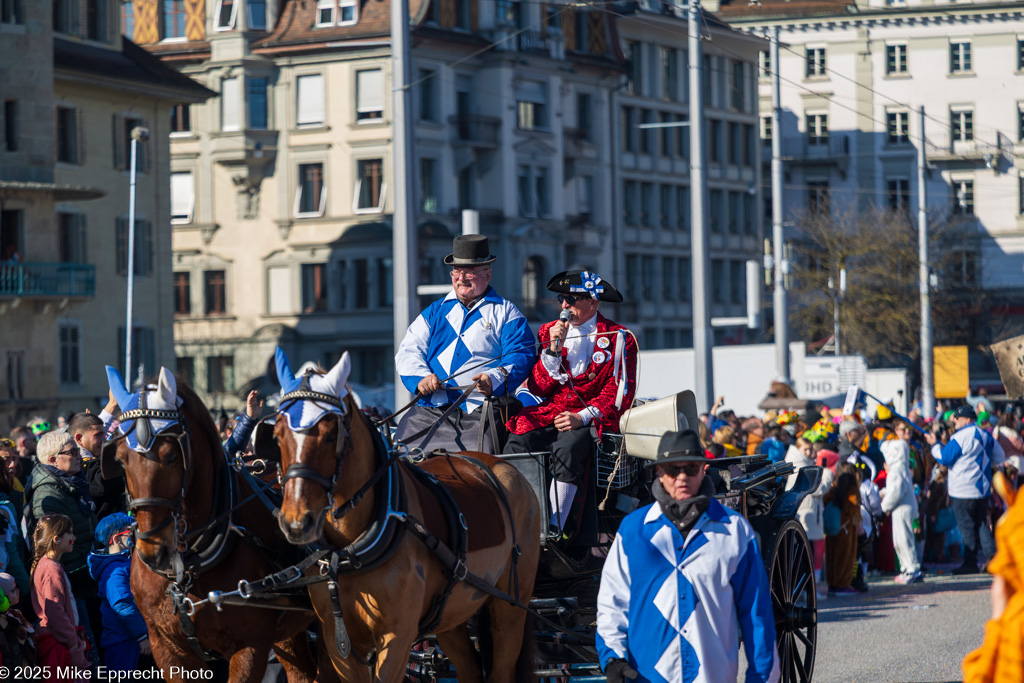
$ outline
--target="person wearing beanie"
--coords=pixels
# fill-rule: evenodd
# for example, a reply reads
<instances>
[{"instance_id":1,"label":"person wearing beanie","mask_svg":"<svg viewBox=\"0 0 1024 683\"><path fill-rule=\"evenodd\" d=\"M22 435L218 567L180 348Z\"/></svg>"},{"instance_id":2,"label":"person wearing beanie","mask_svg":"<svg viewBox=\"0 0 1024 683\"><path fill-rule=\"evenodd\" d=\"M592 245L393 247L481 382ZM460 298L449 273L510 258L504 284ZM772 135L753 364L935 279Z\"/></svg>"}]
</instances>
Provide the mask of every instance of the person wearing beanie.
<instances>
[{"instance_id":1,"label":"person wearing beanie","mask_svg":"<svg viewBox=\"0 0 1024 683\"><path fill-rule=\"evenodd\" d=\"M97 525L95 535L97 542L105 545L102 550L93 551L88 557L89 572L97 582L102 603L101 608L103 629L100 639L103 664L111 671L131 671L137 668L141 654L151 654L146 625L136 605L131 592L130 579L133 519L125 513L114 513L103 518Z\"/></svg>"}]
</instances>

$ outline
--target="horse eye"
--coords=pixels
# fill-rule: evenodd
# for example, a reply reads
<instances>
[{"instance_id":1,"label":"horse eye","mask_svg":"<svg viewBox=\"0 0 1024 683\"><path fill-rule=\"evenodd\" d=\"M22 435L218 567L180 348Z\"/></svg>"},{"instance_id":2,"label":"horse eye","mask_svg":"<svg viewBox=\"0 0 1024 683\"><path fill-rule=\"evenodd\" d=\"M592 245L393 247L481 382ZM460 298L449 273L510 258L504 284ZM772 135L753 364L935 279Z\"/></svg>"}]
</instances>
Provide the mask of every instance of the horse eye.
<instances>
[{"instance_id":1,"label":"horse eye","mask_svg":"<svg viewBox=\"0 0 1024 683\"><path fill-rule=\"evenodd\" d=\"M330 432L324 436L324 440L329 443L332 443L336 442L338 437L336 432Z\"/></svg>"}]
</instances>

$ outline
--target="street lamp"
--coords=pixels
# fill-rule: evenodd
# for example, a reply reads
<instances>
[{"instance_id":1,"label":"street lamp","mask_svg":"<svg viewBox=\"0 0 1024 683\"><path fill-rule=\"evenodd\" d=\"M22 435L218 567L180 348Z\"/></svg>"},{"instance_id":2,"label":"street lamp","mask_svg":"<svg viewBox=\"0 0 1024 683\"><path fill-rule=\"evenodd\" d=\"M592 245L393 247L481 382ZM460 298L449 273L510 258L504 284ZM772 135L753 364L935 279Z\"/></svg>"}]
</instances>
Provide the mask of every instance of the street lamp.
<instances>
[{"instance_id":1,"label":"street lamp","mask_svg":"<svg viewBox=\"0 0 1024 683\"><path fill-rule=\"evenodd\" d=\"M125 362L125 378L131 385L133 308L134 286L135 232L137 162L137 152L138 144L149 139L150 135L149 129L141 126L132 128L130 135L130 185L128 231L129 236L127 274L126 335L125 347L126 351Z\"/></svg>"}]
</instances>

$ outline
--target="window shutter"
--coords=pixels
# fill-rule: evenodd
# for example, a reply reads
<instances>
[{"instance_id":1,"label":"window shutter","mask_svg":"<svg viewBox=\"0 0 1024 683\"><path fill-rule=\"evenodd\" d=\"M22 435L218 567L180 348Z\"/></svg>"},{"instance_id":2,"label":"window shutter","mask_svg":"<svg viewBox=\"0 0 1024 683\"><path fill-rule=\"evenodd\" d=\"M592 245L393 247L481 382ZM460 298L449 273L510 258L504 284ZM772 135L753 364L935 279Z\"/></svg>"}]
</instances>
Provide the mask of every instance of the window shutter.
<instances>
[{"instance_id":1,"label":"window shutter","mask_svg":"<svg viewBox=\"0 0 1024 683\"><path fill-rule=\"evenodd\" d=\"M479 30L479 0L468 0L470 16L470 30L475 33Z\"/></svg>"},{"instance_id":2,"label":"window shutter","mask_svg":"<svg viewBox=\"0 0 1024 683\"><path fill-rule=\"evenodd\" d=\"M138 153L142 158L137 160L138 171L145 173L151 172L151 154L152 134L149 139L141 142L138 146ZM148 121L141 119L138 125L143 127L149 129Z\"/></svg>"},{"instance_id":3,"label":"window shutter","mask_svg":"<svg viewBox=\"0 0 1024 683\"><path fill-rule=\"evenodd\" d=\"M109 6L106 11L106 20L105 24L106 30L106 37L105 42L113 42L116 46L120 47L121 43L120 36L120 20L121 2L114 4L113 10Z\"/></svg>"},{"instance_id":4,"label":"window shutter","mask_svg":"<svg viewBox=\"0 0 1024 683\"><path fill-rule=\"evenodd\" d=\"M69 35L74 35L82 37L86 37L87 0L72 0L69 3L70 16Z\"/></svg>"},{"instance_id":5,"label":"window shutter","mask_svg":"<svg viewBox=\"0 0 1024 683\"><path fill-rule=\"evenodd\" d=\"M115 114L112 116L113 148L113 154L114 168L118 170L126 170L125 156L124 124L122 116Z\"/></svg>"},{"instance_id":6,"label":"window shutter","mask_svg":"<svg viewBox=\"0 0 1024 683\"><path fill-rule=\"evenodd\" d=\"M127 265L128 259L127 255L128 245L128 240L127 219L119 217L116 220L115 240L116 244L116 270L118 275L125 275L127 272ZM123 349L120 356L123 358Z\"/></svg>"},{"instance_id":7,"label":"window shutter","mask_svg":"<svg viewBox=\"0 0 1024 683\"><path fill-rule=\"evenodd\" d=\"M607 46L605 32L605 15L600 12L591 12L588 16L588 37L589 39L588 52L595 55L603 55L607 50Z\"/></svg>"},{"instance_id":8,"label":"window shutter","mask_svg":"<svg viewBox=\"0 0 1024 683\"><path fill-rule=\"evenodd\" d=\"M563 40L567 51L576 51L577 47L576 42L576 10L572 8L567 8L562 13L562 28Z\"/></svg>"},{"instance_id":9,"label":"window shutter","mask_svg":"<svg viewBox=\"0 0 1024 683\"><path fill-rule=\"evenodd\" d=\"M454 28L457 22L456 0L440 0L440 25L446 28Z\"/></svg>"},{"instance_id":10,"label":"window shutter","mask_svg":"<svg viewBox=\"0 0 1024 683\"><path fill-rule=\"evenodd\" d=\"M381 69L357 71L357 113L383 111L383 78Z\"/></svg>"},{"instance_id":11,"label":"window shutter","mask_svg":"<svg viewBox=\"0 0 1024 683\"><path fill-rule=\"evenodd\" d=\"M297 80L298 99L296 125L300 126L305 125L320 124L324 122L324 83L322 74L300 75Z\"/></svg>"},{"instance_id":12,"label":"window shutter","mask_svg":"<svg viewBox=\"0 0 1024 683\"><path fill-rule=\"evenodd\" d=\"M85 132L84 111L80 108L75 108L76 137L77 148L76 153L76 163L79 165L84 165L86 160L86 141Z\"/></svg>"}]
</instances>

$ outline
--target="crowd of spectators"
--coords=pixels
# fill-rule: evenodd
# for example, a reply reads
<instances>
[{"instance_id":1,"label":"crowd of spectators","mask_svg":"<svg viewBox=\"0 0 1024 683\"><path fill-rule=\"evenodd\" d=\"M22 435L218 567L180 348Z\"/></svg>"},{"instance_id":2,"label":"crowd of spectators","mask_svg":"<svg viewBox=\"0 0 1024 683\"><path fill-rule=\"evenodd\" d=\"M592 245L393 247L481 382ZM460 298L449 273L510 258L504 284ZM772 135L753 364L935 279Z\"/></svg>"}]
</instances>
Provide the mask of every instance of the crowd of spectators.
<instances>
[{"instance_id":1,"label":"crowd of spectators","mask_svg":"<svg viewBox=\"0 0 1024 683\"><path fill-rule=\"evenodd\" d=\"M818 408L801 414L793 410L769 411L762 417L739 417L718 398L708 415L702 415L702 438L709 458L764 454L771 462L789 461L799 468L816 465L824 467L820 487L804 500L797 514L813 550L815 573L820 596L848 596L868 591L867 576L890 576L898 585L922 582L929 569L957 574L979 573L995 552L993 530L1006 505L992 489L993 474L1001 470L1014 483L1021 475L1024 446L1019 415L1010 407L1002 411L984 398L940 412L936 419L925 419L917 408L905 416L897 415L891 405L878 404L870 415L859 409L856 415L844 415L842 409ZM796 471L788 484L796 482Z\"/></svg>"}]
</instances>

